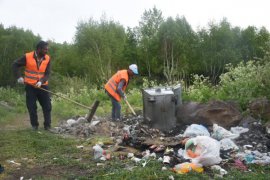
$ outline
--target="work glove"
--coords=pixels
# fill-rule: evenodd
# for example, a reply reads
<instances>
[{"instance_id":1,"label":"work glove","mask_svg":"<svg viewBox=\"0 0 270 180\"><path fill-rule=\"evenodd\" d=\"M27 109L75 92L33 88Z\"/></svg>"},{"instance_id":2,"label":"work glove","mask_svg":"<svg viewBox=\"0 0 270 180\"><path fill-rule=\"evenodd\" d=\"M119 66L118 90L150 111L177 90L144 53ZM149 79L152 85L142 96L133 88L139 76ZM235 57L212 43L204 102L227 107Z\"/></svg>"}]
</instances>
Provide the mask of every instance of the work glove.
<instances>
[{"instance_id":1,"label":"work glove","mask_svg":"<svg viewBox=\"0 0 270 180\"><path fill-rule=\"evenodd\" d=\"M39 80L35 85L35 86L40 87L41 87L42 84Z\"/></svg>"},{"instance_id":2,"label":"work glove","mask_svg":"<svg viewBox=\"0 0 270 180\"><path fill-rule=\"evenodd\" d=\"M24 78L23 77L19 77L17 80L18 83L20 84L24 84Z\"/></svg>"}]
</instances>

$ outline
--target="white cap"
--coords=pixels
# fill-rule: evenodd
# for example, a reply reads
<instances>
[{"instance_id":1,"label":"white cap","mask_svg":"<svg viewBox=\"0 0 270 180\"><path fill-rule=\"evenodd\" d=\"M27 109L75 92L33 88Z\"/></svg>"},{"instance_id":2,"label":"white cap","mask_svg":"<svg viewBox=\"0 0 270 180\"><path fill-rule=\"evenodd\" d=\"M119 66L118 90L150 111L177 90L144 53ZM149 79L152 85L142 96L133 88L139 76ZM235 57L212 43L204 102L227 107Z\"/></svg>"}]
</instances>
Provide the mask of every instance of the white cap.
<instances>
[{"instance_id":1,"label":"white cap","mask_svg":"<svg viewBox=\"0 0 270 180\"><path fill-rule=\"evenodd\" d=\"M138 68L136 64L131 64L129 67L130 70L136 75L138 75Z\"/></svg>"}]
</instances>

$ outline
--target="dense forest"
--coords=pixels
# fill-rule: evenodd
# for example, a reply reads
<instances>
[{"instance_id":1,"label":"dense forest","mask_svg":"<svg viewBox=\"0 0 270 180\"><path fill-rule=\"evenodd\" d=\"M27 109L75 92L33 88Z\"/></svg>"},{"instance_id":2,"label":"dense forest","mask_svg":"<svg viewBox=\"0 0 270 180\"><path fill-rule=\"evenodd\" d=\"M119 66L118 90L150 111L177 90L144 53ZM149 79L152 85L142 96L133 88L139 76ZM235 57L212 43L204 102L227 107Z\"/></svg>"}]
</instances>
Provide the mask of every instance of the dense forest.
<instances>
[{"instance_id":1,"label":"dense forest","mask_svg":"<svg viewBox=\"0 0 270 180\"><path fill-rule=\"evenodd\" d=\"M134 63L138 64L140 75L147 78L169 83L173 83L182 80L186 85L192 83L192 75L197 74L209 77L210 83L217 84L220 80L220 75L226 72L226 64L231 64L233 67L241 62L245 63L250 60L259 61L265 57L270 50L270 35L268 31L265 27L259 27L250 26L244 29L237 27L232 27L225 17L222 21L215 23L209 22L208 26L200 29L194 30L184 17L172 17L164 18L161 11L155 8L147 10L143 13L137 27L127 28L117 22L107 19L105 15L97 22L91 18L85 22L78 22L75 35L72 43L65 43L61 44L53 41L49 41L50 45L49 53L52 58L52 63L53 75L59 77L73 77L84 78L88 82L98 87L102 86L107 79L118 69L126 68L130 63ZM13 86L16 82L13 76L11 67L12 63L15 59L20 57L25 53L34 49L36 44L43 37L33 34L30 30L26 30L16 27L5 27L0 23L0 86Z\"/></svg>"}]
</instances>

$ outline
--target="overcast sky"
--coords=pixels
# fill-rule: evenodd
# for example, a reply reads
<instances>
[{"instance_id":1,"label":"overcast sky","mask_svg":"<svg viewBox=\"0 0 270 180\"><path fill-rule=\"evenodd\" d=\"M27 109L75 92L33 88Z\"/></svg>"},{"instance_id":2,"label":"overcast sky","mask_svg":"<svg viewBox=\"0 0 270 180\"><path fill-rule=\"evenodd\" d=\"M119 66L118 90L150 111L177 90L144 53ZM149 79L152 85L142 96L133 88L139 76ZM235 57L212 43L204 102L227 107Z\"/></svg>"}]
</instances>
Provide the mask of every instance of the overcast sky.
<instances>
[{"instance_id":1,"label":"overcast sky","mask_svg":"<svg viewBox=\"0 0 270 180\"><path fill-rule=\"evenodd\" d=\"M126 27L134 27L139 25L139 22L144 11L151 9L155 6L159 10L161 10L164 17L166 18L170 16L174 18L178 15L184 16L191 25L195 31L199 28L206 27L211 20L217 23L224 17L230 22L232 26L239 26L245 28L250 25L255 26L259 28L265 26L270 32L270 19L269 0L0 0L0 22L6 28L13 25L22 28L31 30L34 34L38 34L45 40L49 39L61 43L65 41L71 43L75 34L78 21L86 21L91 17L95 20L99 20L102 14L106 14L107 18L116 21Z\"/></svg>"}]
</instances>

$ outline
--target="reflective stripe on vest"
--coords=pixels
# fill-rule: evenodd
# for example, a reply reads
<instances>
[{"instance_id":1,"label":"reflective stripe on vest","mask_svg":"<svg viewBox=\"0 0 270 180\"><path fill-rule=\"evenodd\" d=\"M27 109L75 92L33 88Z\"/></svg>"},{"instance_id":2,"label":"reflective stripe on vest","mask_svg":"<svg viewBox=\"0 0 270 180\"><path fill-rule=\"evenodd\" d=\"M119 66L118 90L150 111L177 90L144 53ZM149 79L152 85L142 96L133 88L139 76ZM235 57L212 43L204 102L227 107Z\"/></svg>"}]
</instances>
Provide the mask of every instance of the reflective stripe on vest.
<instances>
[{"instance_id":1,"label":"reflective stripe on vest","mask_svg":"<svg viewBox=\"0 0 270 180\"><path fill-rule=\"evenodd\" d=\"M34 85L35 84L42 78L44 77L47 66L50 60L50 57L47 55L45 55L45 59L43 60L42 61L38 69L37 64L37 63L34 57L34 50L33 52L27 53L25 54L26 58L26 62L25 71L24 70L25 75L24 79L25 83L32 84ZM47 85L48 83L48 81L47 81L43 83L43 85Z\"/></svg>"},{"instance_id":2,"label":"reflective stripe on vest","mask_svg":"<svg viewBox=\"0 0 270 180\"><path fill-rule=\"evenodd\" d=\"M126 82L122 89L124 92L126 88L128 83L128 75L127 70L121 70L119 71L111 77L109 81L106 83L105 88L109 94L113 97L119 102L121 99L120 95L117 93L117 89L118 85L122 78L123 79L126 81Z\"/></svg>"}]
</instances>

